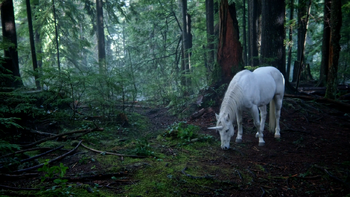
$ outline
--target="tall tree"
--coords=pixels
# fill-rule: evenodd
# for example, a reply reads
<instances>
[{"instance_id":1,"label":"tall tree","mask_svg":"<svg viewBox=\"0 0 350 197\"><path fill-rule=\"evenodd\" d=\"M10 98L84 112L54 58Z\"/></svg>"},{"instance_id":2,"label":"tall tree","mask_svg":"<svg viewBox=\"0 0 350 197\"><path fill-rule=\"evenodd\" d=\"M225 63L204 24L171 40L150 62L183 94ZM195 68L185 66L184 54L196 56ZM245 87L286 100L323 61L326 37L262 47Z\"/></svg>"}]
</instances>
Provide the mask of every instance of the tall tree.
<instances>
[{"instance_id":1,"label":"tall tree","mask_svg":"<svg viewBox=\"0 0 350 197\"><path fill-rule=\"evenodd\" d=\"M288 38L289 42L288 45L288 57L286 71L285 80L289 82L290 72L291 66L292 52L293 32L293 26L291 23L289 26L289 34ZM294 18L293 16L294 14L294 0L290 0L289 8L290 8L289 14L289 19L291 22Z\"/></svg>"},{"instance_id":2,"label":"tall tree","mask_svg":"<svg viewBox=\"0 0 350 197\"><path fill-rule=\"evenodd\" d=\"M269 65L273 66L277 68L285 75L285 49L284 45L285 33L284 25L285 11L285 1L278 1L262 0L262 22L261 49L261 53L260 64Z\"/></svg>"},{"instance_id":3,"label":"tall tree","mask_svg":"<svg viewBox=\"0 0 350 197\"><path fill-rule=\"evenodd\" d=\"M38 79L38 66L36 54L34 39L34 34L32 22L32 18L31 9L30 0L26 0L26 4L27 16L29 32L30 43L31 51L32 56L33 70L35 73L35 80L37 89L41 89L40 82Z\"/></svg>"},{"instance_id":4,"label":"tall tree","mask_svg":"<svg viewBox=\"0 0 350 197\"><path fill-rule=\"evenodd\" d=\"M98 56L99 64L100 74L104 73L106 65L105 59L106 61L105 42L104 28L103 15L103 9L102 0L96 0L97 19L97 33L98 51Z\"/></svg>"},{"instance_id":5,"label":"tall tree","mask_svg":"<svg viewBox=\"0 0 350 197\"><path fill-rule=\"evenodd\" d=\"M190 70L191 65L190 64L190 60L191 54L189 50L192 48L192 43L191 24L191 17L187 12L187 0L180 0L182 15L182 63L182 69L183 73L188 73ZM191 83L189 78L185 76L184 79L183 83L187 86Z\"/></svg>"},{"instance_id":6,"label":"tall tree","mask_svg":"<svg viewBox=\"0 0 350 197\"><path fill-rule=\"evenodd\" d=\"M0 85L7 87L18 87L22 85L22 81L15 78L20 76L20 74L18 61L17 42L16 29L14 13L13 0L4 0L0 5L1 13L2 31L4 40L12 43L8 47L4 49L4 60L2 60L1 74L6 75L10 77L1 77L0 80L2 84Z\"/></svg>"},{"instance_id":7,"label":"tall tree","mask_svg":"<svg viewBox=\"0 0 350 197\"><path fill-rule=\"evenodd\" d=\"M295 65L294 64L293 77L293 82L295 82L297 81L299 76L299 72L303 66L300 61L304 61L302 58L306 32L306 27L307 21L305 20L306 18L308 6L307 5L307 0L299 0L298 3L297 9L298 11L297 17L298 23L298 28L297 39L298 37L297 44L297 61Z\"/></svg>"},{"instance_id":8,"label":"tall tree","mask_svg":"<svg viewBox=\"0 0 350 197\"><path fill-rule=\"evenodd\" d=\"M220 3L220 7L219 16L220 14L219 23L219 43L217 55L217 59L221 69L222 83L229 83L233 77L235 73L243 69L244 67L242 60L242 48L241 44L239 40L239 33L238 20L237 22L235 3L233 3L230 5L228 4L228 0L221 0Z\"/></svg>"},{"instance_id":9,"label":"tall tree","mask_svg":"<svg viewBox=\"0 0 350 197\"><path fill-rule=\"evenodd\" d=\"M249 7L249 33L250 55L249 61L251 66L256 67L254 66L258 66L259 62L258 55L259 57L259 45L260 39L259 41L260 35L260 26L261 20L260 22L261 8L261 0L250 0L248 1Z\"/></svg>"},{"instance_id":10,"label":"tall tree","mask_svg":"<svg viewBox=\"0 0 350 197\"><path fill-rule=\"evenodd\" d=\"M52 1L53 17L54 19L55 33L56 49L57 63L59 71L61 69L60 60L60 55L59 51L60 53L59 46L59 37L57 23L57 18L55 5L55 1L53 0Z\"/></svg>"},{"instance_id":11,"label":"tall tree","mask_svg":"<svg viewBox=\"0 0 350 197\"><path fill-rule=\"evenodd\" d=\"M331 29L330 25L331 7L331 0L325 0L324 3L324 7L323 26L323 30L322 49L322 56L320 70L319 82L319 86L325 86L326 84L328 72L329 57L330 41L330 33Z\"/></svg>"},{"instance_id":12,"label":"tall tree","mask_svg":"<svg viewBox=\"0 0 350 197\"><path fill-rule=\"evenodd\" d=\"M243 0L243 14L242 21L243 37L243 54L244 66L248 65L247 64L247 45L246 36L247 38L246 33L246 0Z\"/></svg>"},{"instance_id":13,"label":"tall tree","mask_svg":"<svg viewBox=\"0 0 350 197\"><path fill-rule=\"evenodd\" d=\"M208 53L207 58L208 56L208 65L211 69L214 63L214 0L206 0L206 24L207 36L207 40L208 46L207 44Z\"/></svg>"},{"instance_id":14,"label":"tall tree","mask_svg":"<svg viewBox=\"0 0 350 197\"><path fill-rule=\"evenodd\" d=\"M337 89L337 82L338 64L339 56L341 48L339 42L341 37L340 32L342 24L342 19L341 0L332 0L331 5L331 14L330 23L331 29L330 36L329 57L328 69L327 84L326 93L325 97L333 99L335 97Z\"/></svg>"}]
</instances>

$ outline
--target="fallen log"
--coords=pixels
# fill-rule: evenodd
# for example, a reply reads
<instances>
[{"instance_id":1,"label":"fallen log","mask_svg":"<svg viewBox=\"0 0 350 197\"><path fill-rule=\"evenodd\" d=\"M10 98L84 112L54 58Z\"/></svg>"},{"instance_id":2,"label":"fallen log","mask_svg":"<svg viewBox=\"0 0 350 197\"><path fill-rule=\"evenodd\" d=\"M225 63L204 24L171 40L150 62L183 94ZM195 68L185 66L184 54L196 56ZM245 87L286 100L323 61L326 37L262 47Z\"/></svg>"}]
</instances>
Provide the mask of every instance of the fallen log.
<instances>
[{"instance_id":1,"label":"fallen log","mask_svg":"<svg viewBox=\"0 0 350 197\"><path fill-rule=\"evenodd\" d=\"M60 156L53 159L48 162L48 164L52 163L56 161L60 160L73 152L79 147L82 142L82 139L75 148ZM32 167L20 170L15 171L12 173L16 173L25 172L39 168L45 165L44 163L34 166L32 166Z\"/></svg>"},{"instance_id":2,"label":"fallen log","mask_svg":"<svg viewBox=\"0 0 350 197\"><path fill-rule=\"evenodd\" d=\"M101 151L90 148L83 144L81 144L83 147L91 151L102 154L114 155L122 157L126 157L137 158L145 158L145 156L129 155L120 154L116 153Z\"/></svg>"},{"instance_id":3,"label":"fallen log","mask_svg":"<svg viewBox=\"0 0 350 197\"><path fill-rule=\"evenodd\" d=\"M309 100L313 100L317 102L324 103L328 103L333 104L335 108L343 112L350 112L350 104L335 100L321 97L317 97L302 95L298 95L286 94L283 96L290 98L297 98Z\"/></svg>"},{"instance_id":4,"label":"fallen log","mask_svg":"<svg viewBox=\"0 0 350 197\"><path fill-rule=\"evenodd\" d=\"M52 152L63 148L64 147L62 144L62 146L55 148L54 148L50 150L35 156L25 159L21 160L20 163L26 162L32 160L36 159L37 158Z\"/></svg>"},{"instance_id":5,"label":"fallen log","mask_svg":"<svg viewBox=\"0 0 350 197\"><path fill-rule=\"evenodd\" d=\"M26 145L22 145L23 148L28 148L36 145L46 141L51 140L55 138L60 137L65 135L69 135L77 133L82 133L86 132L88 133L94 131L102 131L105 129L101 128L96 128L92 129L78 130L75 131L64 133L49 137L42 139L30 144Z\"/></svg>"}]
</instances>

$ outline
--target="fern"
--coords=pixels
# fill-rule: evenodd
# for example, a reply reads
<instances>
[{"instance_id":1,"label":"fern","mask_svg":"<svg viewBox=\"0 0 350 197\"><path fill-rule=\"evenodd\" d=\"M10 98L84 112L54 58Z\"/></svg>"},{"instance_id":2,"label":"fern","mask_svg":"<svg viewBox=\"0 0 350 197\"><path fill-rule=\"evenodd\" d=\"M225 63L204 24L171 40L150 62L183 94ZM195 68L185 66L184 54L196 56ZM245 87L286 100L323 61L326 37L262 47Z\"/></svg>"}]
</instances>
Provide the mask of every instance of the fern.
<instances>
[{"instance_id":1,"label":"fern","mask_svg":"<svg viewBox=\"0 0 350 197\"><path fill-rule=\"evenodd\" d=\"M21 147L15 144L11 144L8 142L1 139L0 140L0 152L4 153L3 152L13 151L13 149L15 149L19 150L20 148Z\"/></svg>"}]
</instances>

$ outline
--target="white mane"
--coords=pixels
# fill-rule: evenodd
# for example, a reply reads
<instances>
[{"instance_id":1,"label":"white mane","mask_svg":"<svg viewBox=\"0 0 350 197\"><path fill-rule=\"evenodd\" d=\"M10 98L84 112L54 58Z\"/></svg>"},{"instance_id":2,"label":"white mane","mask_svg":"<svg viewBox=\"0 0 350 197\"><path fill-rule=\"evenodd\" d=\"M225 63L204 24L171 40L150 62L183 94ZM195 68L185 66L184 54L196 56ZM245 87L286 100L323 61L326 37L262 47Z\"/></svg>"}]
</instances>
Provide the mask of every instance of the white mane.
<instances>
[{"instance_id":1,"label":"white mane","mask_svg":"<svg viewBox=\"0 0 350 197\"><path fill-rule=\"evenodd\" d=\"M237 109L241 106L241 104L243 93L242 89L239 82L242 76L251 72L247 70L244 70L236 74L232 81L230 83L228 88L226 92L220 108L220 116L224 114L229 114L230 117L235 117L235 113Z\"/></svg>"}]
</instances>

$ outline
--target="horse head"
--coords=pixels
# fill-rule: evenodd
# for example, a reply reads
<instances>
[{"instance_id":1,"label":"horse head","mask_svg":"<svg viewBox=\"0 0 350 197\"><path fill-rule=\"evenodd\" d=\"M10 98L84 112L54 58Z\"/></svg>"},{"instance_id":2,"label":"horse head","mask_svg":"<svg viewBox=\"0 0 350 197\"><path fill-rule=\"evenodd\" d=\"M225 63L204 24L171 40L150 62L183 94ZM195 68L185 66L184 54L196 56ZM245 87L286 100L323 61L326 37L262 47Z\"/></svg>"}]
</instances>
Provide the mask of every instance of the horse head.
<instances>
[{"instance_id":1,"label":"horse head","mask_svg":"<svg viewBox=\"0 0 350 197\"><path fill-rule=\"evenodd\" d=\"M224 151L225 150L229 149L230 145L230 141L231 137L234 135L234 128L232 124L232 120L230 118L229 114L222 114L218 115L216 114L217 124L215 127L211 127L207 128L210 129L218 131L220 135L221 143L221 147Z\"/></svg>"}]
</instances>

